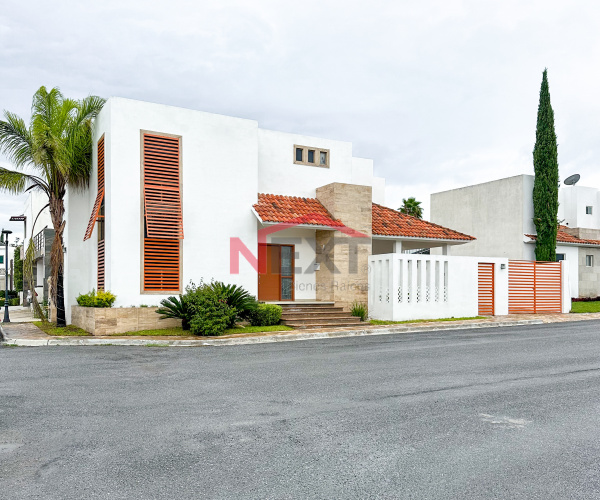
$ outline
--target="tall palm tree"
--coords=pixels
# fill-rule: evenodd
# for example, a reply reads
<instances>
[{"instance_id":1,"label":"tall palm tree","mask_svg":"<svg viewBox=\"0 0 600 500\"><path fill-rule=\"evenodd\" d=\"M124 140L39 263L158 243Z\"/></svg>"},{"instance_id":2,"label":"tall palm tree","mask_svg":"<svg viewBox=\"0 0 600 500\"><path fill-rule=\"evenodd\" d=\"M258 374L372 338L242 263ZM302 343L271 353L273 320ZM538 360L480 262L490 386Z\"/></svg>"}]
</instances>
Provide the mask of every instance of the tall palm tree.
<instances>
[{"instance_id":1,"label":"tall palm tree","mask_svg":"<svg viewBox=\"0 0 600 500\"><path fill-rule=\"evenodd\" d=\"M78 100L65 98L57 87L49 91L43 86L33 95L31 118L28 127L22 118L8 111L4 111L4 120L0 120L0 152L4 153L14 166L14 170L0 167L0 189L17 195L30 190L39 190L46 194L55 235L51 250L51 297L57 309L57 326L66 326L63 290L63 270L64 266L63 235L65 226L64 215L64 199L67 189L80 190L88 187L92 165L92 123L106 101L94 95Z\"/></svg>"},{"instance_id":2,"label":"tall palm tree","mask_svg":"<svg viewBox=\"0 0 600 500\"><path fill-rule=\"evenodd\" d=\"M407 199L403 199L403 205L398 209L401 213L413 216L417 218L422 219L423 214L423 210L420 206L421 202L416 200L414 196Z\"/></svg>"}]
</instances>

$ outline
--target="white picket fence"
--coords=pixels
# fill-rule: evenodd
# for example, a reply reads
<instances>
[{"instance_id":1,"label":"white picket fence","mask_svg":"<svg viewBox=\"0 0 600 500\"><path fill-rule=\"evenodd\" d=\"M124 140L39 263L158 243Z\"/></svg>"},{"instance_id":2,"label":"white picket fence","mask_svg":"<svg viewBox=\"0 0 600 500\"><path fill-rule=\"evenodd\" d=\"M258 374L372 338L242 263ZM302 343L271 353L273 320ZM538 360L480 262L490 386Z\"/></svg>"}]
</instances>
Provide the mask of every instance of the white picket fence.
<instances>
[{"instance_id":1,"label":"white picket fence","mask_svg":"<svg viewBox=\"0 0 600 500\"><path fill-rule=\"evenodd\" d=\"M434 319L456 317L472 317L478 315L478 262L495 263L495 315L508 314L508 260L501 258L486 258L436 255L396 254L372 255L369 260L369 314L372 319L399 321L418 319Z\"/></svg>"}]
</instances>

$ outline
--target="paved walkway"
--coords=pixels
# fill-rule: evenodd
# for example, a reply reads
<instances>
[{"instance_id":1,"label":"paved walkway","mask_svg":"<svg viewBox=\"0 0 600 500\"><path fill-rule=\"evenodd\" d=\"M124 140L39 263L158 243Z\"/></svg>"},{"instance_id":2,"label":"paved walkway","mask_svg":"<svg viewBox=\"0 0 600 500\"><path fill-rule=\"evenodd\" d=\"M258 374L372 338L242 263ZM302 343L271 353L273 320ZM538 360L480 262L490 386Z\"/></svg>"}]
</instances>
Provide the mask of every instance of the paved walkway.
<instances>
[{"instance_id":1,"label":"paved walkway","mask_svg":"<svg viewBox=\"0 0 600 500\"><path fill-rule=\"evenodd\" d=\"M33 316L33 312L27 307L19 306L9 306L9 315L11 323L31 322L36 320ZM4 318L4 306L1 309L0 319Z\"/></svg>"},{"instance_id":2,"label":"paved walkway","mask_svg":"<svg viewBox=\"0 0 600 500\"><path fill-rule=\"evenodd\" d=\"M6 343L21 346L74 345L153 345L176 346L213 346L236 345L344 337L379 335L432 331L519 326L536 324L583 321L588 320L600 320L600 313L583 313L579 314L550 314L497 316L474 320L407 323L387 325L367 325L355 327L320 329L290 330L286 331L228 335L223 337L178 337L156 336L149 337L119 336L60 337L48 336L33 324L26 322L17 322L0 325Z\"/></svg>"}]
</instances>

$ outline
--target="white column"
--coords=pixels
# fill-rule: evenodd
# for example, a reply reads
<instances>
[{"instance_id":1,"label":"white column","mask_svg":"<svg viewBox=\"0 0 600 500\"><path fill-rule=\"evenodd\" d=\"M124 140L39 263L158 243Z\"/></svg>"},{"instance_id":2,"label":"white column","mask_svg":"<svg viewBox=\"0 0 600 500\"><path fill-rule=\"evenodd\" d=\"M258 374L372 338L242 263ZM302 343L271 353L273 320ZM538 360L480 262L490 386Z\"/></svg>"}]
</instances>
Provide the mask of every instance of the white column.
<instances>
[{"instance_id":1,"label":"white column","mask_svg":"<svg viewBox=\"0 0 600 500\"><path fill-rule=\"evenodd\" d=\"M393 245L393 253L402 253L402 241L396 240L394 240Z\"/></svg>"},{"instance_id":2,"label":"white column","mask_svg":"<svg viewBox=\"0 0 600 500\"><path fill-rule=\"evenodd\" d=\"M441 247L442 253L442 255L448 255L448 247L450 247L446 244Z\"/></svg>"}]
</instances>

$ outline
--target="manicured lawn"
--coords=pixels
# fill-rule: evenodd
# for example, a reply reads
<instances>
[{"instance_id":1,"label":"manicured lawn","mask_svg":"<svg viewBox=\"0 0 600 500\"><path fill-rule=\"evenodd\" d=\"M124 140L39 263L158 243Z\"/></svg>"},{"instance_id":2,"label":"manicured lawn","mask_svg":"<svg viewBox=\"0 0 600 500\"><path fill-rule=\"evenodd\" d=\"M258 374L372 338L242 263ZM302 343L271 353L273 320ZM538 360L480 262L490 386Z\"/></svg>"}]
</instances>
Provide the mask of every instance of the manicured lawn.
<instances>
[{"instance_id":1,"label":"manicured lawn","mask_svg":"<svg viewBox=\"0 0 600 500\"><path fill-rule=\"evenodd\" d=\"M572 302L572 306L571 313L591 313L600 312L600 301L590 301L588 302Z\"/></svg>"},{"instance_id":2,"label":"manicured lawn","mask_svg":"<svg viewBox=\"0 0 600 500\"><path fill-rule=\"evenodd\" d=\"M63 328L58 328L55 323L37 321L32 323L43 331L48 335L55 336L90 336L91 334L84 330L73 325L68 325Z\"/></svg>"},{"instance_id":3,"label":"manicured lawn","mask_svg":"<svg viewBox=\"0 0 600 500\"><path fill-rule=\"evenodd\" d=\"M176 328L136 331L114 334L111 336L167 336L190 337L196 337L189 331L185 331L180 327ZM278 331L292 330L292 328L284 325L276 325L272 326L253 327L251 326L245 327L239 327L226 330L223 335L227 335L249 333L269 332Z\"/></svg>"},{"instance_id":4,"label":"manicured lawn","mask_svg":"<svg viewBox=\"0 0 600 500\"><path fill-rule=\"evenodd\" d=\"M392 321L374 320L370 320L370 323L374 325L400 324L411 323L434 322L454 321L458 321L479 319L483 319L483 316L477 316L475 317L465 317L453 318L431 319L410 320L404 321Z\"/></svg>"}]
</instances>

